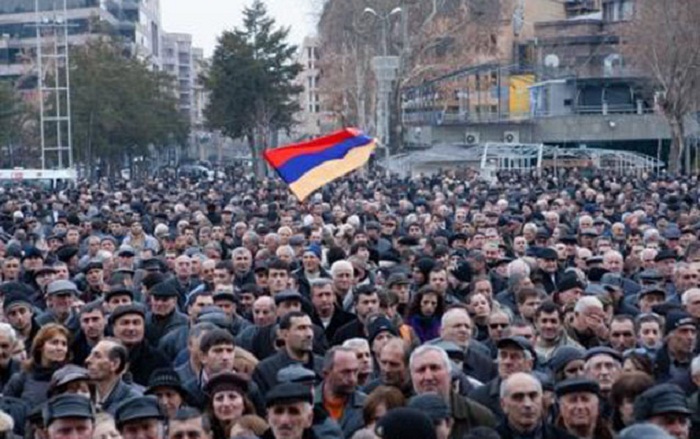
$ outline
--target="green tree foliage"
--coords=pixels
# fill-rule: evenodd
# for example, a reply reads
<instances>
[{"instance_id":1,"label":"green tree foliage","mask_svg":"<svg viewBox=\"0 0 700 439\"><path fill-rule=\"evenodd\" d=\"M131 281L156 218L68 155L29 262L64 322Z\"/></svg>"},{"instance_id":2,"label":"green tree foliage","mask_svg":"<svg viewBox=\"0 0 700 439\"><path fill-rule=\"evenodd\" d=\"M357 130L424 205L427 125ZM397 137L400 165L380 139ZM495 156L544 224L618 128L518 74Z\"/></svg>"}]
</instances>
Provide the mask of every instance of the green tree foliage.
<instances>
[{"instance_id":1,"label":"green tree foliage","mask_svg":"<svg viewBox=\"0 0 700 439\"><path fill-rule=\"evenodd\" d=\"M112 167L112 172L116 172L125 157L147 156L150 146L161 147L186 142L189 130L188 122L178 111L174 79L166 73L151 71L145 61L125 55L123 47L117 40L101 39L73 49L72 58L71 94L72 104L74 146L77 158L91 166L97 158L105 160Z\"/></svg>"},{"instance_id":2,"label":"green tree foliage","mask_svg":"<svg viewBox=\"0 0 700 439\"><path fill-rule=\"evenodd\" d=\"M209 126L232 138L246 137L255 165L256 174L260 175L263 171L261 153L270 143L271 133L281 129L289 129L294 123L293 115L300 109L294 97L303 89L291 83L303 68L293 60L297 47L286 43L289 32L289 28L276 28L274 20L269 17L264 2L255 0L251 7L244 8L244 22L242 28L224 32L219 38L209 73L202 81L211 93L209 104L204 112Z\"/></svg>"}]
</instances>

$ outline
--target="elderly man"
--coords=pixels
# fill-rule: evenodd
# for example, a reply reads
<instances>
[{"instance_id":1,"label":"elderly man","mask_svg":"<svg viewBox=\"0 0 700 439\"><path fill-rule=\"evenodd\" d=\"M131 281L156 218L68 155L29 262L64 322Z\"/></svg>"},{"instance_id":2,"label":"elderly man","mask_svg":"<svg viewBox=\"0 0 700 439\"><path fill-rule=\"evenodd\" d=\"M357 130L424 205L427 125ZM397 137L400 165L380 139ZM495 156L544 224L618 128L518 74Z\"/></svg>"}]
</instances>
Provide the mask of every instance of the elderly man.
<instances>
[{"instance_id":1,"label":"elderly man","mask_svg":"<svg viewBox=\"0 0 700 439\"><path fill-rule=\"evenodd\" d=\"M571 378L560 383L556 386L555 391L559 404L560 419L559 426L578 438L583 439L613 439L613 433L605 423L600 421L600 400L599 395L600 387L596 381L585 378Z\"/></svg>"},{"instance_id":2,"label":"elderly man","mask_svg":"<svg viewBox=\"0 0 700 439\"><path fill-rule=\"evenodd\" d=\"M574 310L574 317L568 329L568 335L579 344L585 348L590 348L604 344L608 337L609 329L606 324L606 317L602 303L598 298L591 296L584 296L577 301Z\"/></svg>"},{"instance_id":3,"label":"elderly man","mask_svg":"<svg viewBox=\"0 0 700 439\"><path fill-rule=\"evenodd\" d=\"M495 425L494 415L485 407L469 398L458 395L452 387L451 374L451 363L445 351L440 347L429 345L423 345L415 350L411 355L409 362L412 384L417 395L428 393L436 393L448 403L452 410L452 415L454 422L450 438L455 439L462 438L472 427L485 426L491 427Z\"/></svg>"},{"instance_id":4,"label":"elderly man","mask_svg":"<svg viewBox=\"0 0 700 439\"><path fill-rule=\"evenodd\" d=\"M532 374L519 372L511 375L501 383L500 392L500 401L504 415L503 420L497 429L502 438L516 438L561 439L574 439L574 436L544 421L543 406L543 392L541 383Z\"/></svg>"},{"instance_id":5,"label":"elderly man","mask_svg":"<svg viewBox=\"0 0 700 439\"><path fill-rule=\"evenodd\" d=\"M494 366L489 348L476 340L471 339L474 325L467 310L463 308L453 308L444 313L441 320L440 336L439 340L444 341L452 342L464 350L465 354L463 369L465 374L482 382L490 380L496 375Z\"/></svg>"},{"instance_id":6,"label":"elderly man","mask_svg":"<svg viewBox=\"0 0 700 439\"><path fill-rule=\"evenodd\" d=\"M164 423L165 415L157 399L152 396L142 396L126 400L119 405L116 411L115 418L116 426L124 439L161 439L164 437L165 429Z\"/></svg>"},{"instance_id":7,"label":"elderly man","mask_svg":"<svg viewBox=\"0 0 700 439\"><path fill-rule=\"evenodd\" d=\"M660 382L668 381L678 385L688 393L692 393L696 388L690 378L690 365L697 342L697 324L691 315L683 311L673 311L666 316L665 331L666 337L664 343L657 353L654 372L656 379Z\"/></svg>"},{"instance_id":8,"label":"elderly man","mask_svg":"<svg viewBox=\"0 0 700 439\"><path fill-rule=\"evenodd\" d=\"M690 412L684 392L676 386L671 384L659 384L645 391L637 397L634 403L634 417L637 422L648 422L659 426L676 439L689 439L690 435Z\"/></svg>"},{"instance_id":9,"label":"elderly man","mask_svg":"<svg viewBox=\"0 0 700 439\"><path fill-rule=\"evenodd\" d=\"M316 435L311 428L313 423L313 402L311 393L306 385L296 383L285 383L274 386L266 395L267 419L270 428L263 437L267 439L315 439Z\"/></svg>"},{"instance_id":10,"label":"elderly man","mask_svg":"<svg viewBox=\"0 0 700 439\"><path fill-rule=\"evenodd\" d=\"M621 373L622 355L617 351L608 347L598 347L587 350L584 358L585 362L584 369L585 376L597 382L600 387L600 396L607 401L610 395L613 385L617 380Z\"/></svg>"},{"instance_id":11,"label":"elderly man","mask_svg":"<svg viewBox=\"0 0 700 439\"><path fill-rule=\"evenodd\" d=\"M49 400L43 413L43 422L46 429L46 434L48 439L63 439L67 438L80 439L92 439L94 428L94 410L89 399L82 395L64 394L55 397Z\"/></svg>"}]
</instances>

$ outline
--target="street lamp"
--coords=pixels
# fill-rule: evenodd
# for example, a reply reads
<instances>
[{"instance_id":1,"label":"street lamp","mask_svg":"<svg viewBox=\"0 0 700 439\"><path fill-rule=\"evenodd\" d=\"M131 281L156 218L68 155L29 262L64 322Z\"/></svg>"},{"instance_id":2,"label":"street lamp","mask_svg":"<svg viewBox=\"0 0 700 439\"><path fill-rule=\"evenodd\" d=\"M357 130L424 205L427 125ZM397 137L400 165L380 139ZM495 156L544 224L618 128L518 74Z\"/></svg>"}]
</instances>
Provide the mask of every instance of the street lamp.
<instances>
[{"instance_id":1,"label":"street lamp","mask_svg":"<svg viewBox=\"0 0 700 439\"><path fill-rule=\"evenodd\" d=\"M388 27L390 23L391 18L396 15L402 13L402 7L397 7L385 14L380 14L374 9L370 7L366 7L363 12L363 14L369 14L375 17L381 23L382 27L382 36L383 52L383 56L388 56Z\"/></svg>"}]
</instances>

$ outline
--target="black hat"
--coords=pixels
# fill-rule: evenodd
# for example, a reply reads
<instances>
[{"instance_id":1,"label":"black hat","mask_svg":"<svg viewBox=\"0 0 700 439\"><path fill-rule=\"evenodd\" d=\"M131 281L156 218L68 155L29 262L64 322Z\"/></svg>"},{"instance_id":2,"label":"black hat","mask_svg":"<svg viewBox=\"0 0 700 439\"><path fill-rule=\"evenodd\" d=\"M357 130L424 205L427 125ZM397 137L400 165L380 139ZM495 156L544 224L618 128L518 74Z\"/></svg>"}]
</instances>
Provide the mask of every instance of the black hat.
<instances>
[{"instance_id":1,"label":"black hat","mask_svg":"<svg viewBox=\"0 0 700 439\"><path fill-rule=\"evenodd\" d=\"M26 294L18 291L12 291L6 294L3 303L3 310L6 315L13 306L22 305L26 306L31 309L33 305Z\"/></svg>"},{"instance_id":2,"label":"black hat","mask_svg":"<svg viewBox=\"0 0 700 439\"><path fill-rule=\"evenodd\" d=\"M519 349L530 352L533 360L537 359L537 355L532 345L528 340L523 337L519 336L510 336L502 338L498 341L496 345L497 349L501 349L506 347L510 347L514 346Z\"/></svg>"},{"instance_id":3,"label":"black hat","mask_svg":"<svg viewBox=\"0 0 700 439\"><path fill-rule=\"evenodd\" d=\"M573 393L591 393L599 395L600 389L599 383L591 379L580 377L575 378L571 378L563 381L556 385L555 390L557 397Z\"/></svg>"},{"instance_id":4,"label":"black hat","mask_svg":"<svg viewBox=\"0 0 700 439\"><path fill-rule=\"evenodd\" d=\"M544 247L539 250L538 255L537 257L542 259L549 260L554 260L558 259L558 255L556 251L556 250L553 249L548 247Z\"/></svg>"},{"instance_id":5,"label":"black hat","mask_svg":"<svg viewBox=\"0 0 700 439\"><path fill-rule=\"evenodd\" d=\"M204 388L205 393L211 397L217 392L222 391L235 391L244 396L248 391L249 384L247 379L242 375L231 372L223 372L212 376L206 384Z\"/></svg>"},{"instance_id":6,"label":"black hat","mask_svg":"<svg viewBox=\"0 0 700 439\"><path fill-rule=\"evenodd\" d=\"M672 413L690 416L691 412L688 407L687 399L683 390L676 385L672 384L659 384L648 389L636 398L634 404L634 417L639 422L650 419L653 416Z\"/></svg>"},{"instance_id":7,"label":"black hat","mask_svg":"<svg viewBox=\"0 0 700 439\"><path fill-rule=\"evenodd\" d=\"M640 281L649 282L659 282L663 280L663 277L659 271L655 269L646 269L639 273L639 277Z\"/></svg>"},{"instance_id":8,"label":"black hat","mask_svg":"<svg viewBox=\"0 0 700 439\"><path fill-rule=\"evenodd\" d=\"M112 327L118 319L123 316L131 314L137 314L145 319L145 310L143 306L134 302L133 304L117 306L109 317L109 323Z\"/></svg>"},{"instance_id":9,"label":"black hat","mask_svg":"<svg viewBox=\"0 0 700 439\"><path fill-rule=\"evenodd\" d=\"M269 407L280 404L289 404L299 402L306 402L312 405L313 399L309 386L303 384L290 382L276 385L266 395L266 407Z\"/></svg>"},{"instance_id":10,"label":"black hat","mask_svg":"<svg viewBox=\"0 0 700 439\"><path fill-rule=\"evenodd\" d=\"M56 256L59 261L67 263L72 257L76 256L79 252L79 248L75 246L69 245L63 245L56 250Z\"/></svg>"},{"instance_id":11,"label":"black hat","mask_svg":"<svg viewBox=\"0 0 700 439\"><path fill-rule=\"evenodd\" d=\"M85 396L74 394L62 394L50 399L43 409L43 420L45 426L49 426L54 420L66 418L77 418L94 419L94 413L92 405L89 399Z\"/></svg>"},{"instance_id":12,"label":"black hat","mask_svg":"<svg viewBox=\"0 0 700 439\"><path fill-rule=\"evenodd\" d=\"M136 256L136 252L134 248L128 245L123 245L118 249L117 254L117 256L124 257L134 257Z\"/></svg>"},{"instance_id":13,"label":"black hat","mask_svg":"<svg viewBox=\"0 0 700 439\"><path fill-rule=\"evenodd\" d=\"M143 270L151 272L165 272L167 268L165 263L158 258L151 258L141 261L140 265Z\"/></svg>"},{"instance_id":14,"label":"black hat","mask_svg":"<svg viewBox=\"0 0 700 439\"><path fill-rule=\"evenodd\" d=\"M661 295L665 297L666 295L666 289L659 285L653 285L644 288L639 291L638 295L638 299L646 295L652 294L656 294Z\"/></svg>"},{"instance_id":15,"label":"black hat","mask_svg":"<svg viewBox=\"0 0 700 439\"><path fill-rule=\"evenodd\" d=\"M130 289L122 285L116 285L111 287L108 291L104 293L104 299L107 303L112 297L119 296L128 295L133 301L134 297L134 292Z\"/></svg>"},{"instance_id":16,"label":"black hat","mask_svg":"<svg viewBox=\"0 0 700 439\"><path fill-rule=\"evenodd\" d=\"M149 295L157 297L177 297L178 293L177 289L171 284L167 282L161 282L151 287L149 291Z\"/></svg>"},{"instance_id":17,"label":"black hat","mask_svg":"<svg viewBox=\"0 0 700 439\"><path fill-rule=\"evenodd\" d=\"M684 311L672 311L666 316L665 325L665 329L664 333L667 335L673 331L683 326L691 326L695 327L695 322L692 316L688 313Z\"/></svg>"},{"instance_id":18,"label":"black hat","mask_svg":"<svg viewBox=\"0 0 700 439\"><path fill-rule=\"evenodd\" d=\"M549 239L551 235L549 231L547 229L541 228L536 232L535 239Z\"/></svg>"},{"instance_id":19,"label":"black hat","mask_svg":"<svg viewBox=\"0 0 700 439\"><path fill-rule=\"evenodd\" d=\"M399 407L390 411L378 421L375 430L376 435L382 439L436 439L436 432L432 421L426 414L414 408L404 407Z\"/></svg>"},{"instance_id":20,"label":"black hat","mask_svg":"<svg viewBox=\"0 0 700 439\"><path fill-rule=\"evenodd\" d=\"M104 268L102 261L96 260L92 260L86 264L82 271L85 274L89 273L92 270L103 270Z\"/></svg>"},{"instance_id":21,"label":"black hat","mask_svg":"<svg viewBox=\"0 0 700 439\"><path fill-rule=\"evenodd\" d=\"M228 291L215 291L213 295L213 299L216 303L217 300L227 300L236 304L238 304L239 301L237 296L232 292Z\"/></svg>"},{"instance_id":22,"label":"black hat","mask_svg":"<svg viewBox=\"0 0 700 439\"><path fill-rule=\"evenodd\" d=\"M29 247L24 253L22 260L34 258L37 258L44 259L43 253L36 247Z\"/></svg>"},{"instance_id":23,"label":"black hat","mask_svg":"<svg viewBox=\"0 0 700 439\"><path fill-rule=\"evenodd\" d=\"M548 365L551 371L556 374L567 366L566 365L573 361L580 360L584 360L585 356L585 351L574 346L564 345L554 350L551 357L550 357Z\"/></svg>"},{"instance_id":24,"label":"black hat","mask_svg":"<svg viewBox=\"0 0 700 439\"><path fill-rule=\"evenodd\" d=\"M183 398L187 393L183 387L179 376L175 370L171 368L160 368L153 371L148 380L148 386L144 394L149 395L154 393L156 389L166 387L177 391Z\"/></svg>"},{"instance_id":25,"label":"black hat","mask_svg":"<svg viewBox=\"0 0 700 439\"><path fill-rule=\"evenodd\" d=\"M598 236L598 233L596 229L594 228L589 228L581 230L580 234L583 236L587 236L596 237Z\"/></svg>"},{"instance_id":26,"label":"black hat","mask_svg":"<svg viewBox=\"0 0 700 439\"><path fill-rule=\"evenodd\" d=\"M414 408L429 416L434 424L440 421L451 417L451 410L443 398L434 393L427 393L414 396L409 400L407 407Z\"/></svg>"},{"instance_id":27,"label":"black hat","mask_svg":"<svg viewBox=\"0 0 700 439\"><path fill-rule=\"evenodd\" d=\"M591 348L586 351L584 359L587 361L595 356L600 355L607 355L611 357L621 363L623 360L621 353L614 349L606 346L599 346Z\"/></svg>"},{"instance_id":28,"label":"black hat","mask_svg":"<svg viewBox=\"0 0 700 439\"><path fill-rule=\"evenodd\" d=\"M438 342L434 343L434 346L442 348L447 354L449 359L456 361L464 362L465 358L465 353L463 349L453 342L441 340Z\"/></svg>"},{"instance_id":29,"label":"black hat","mask_svg":"<svg viewBox=\"0 0 700 439\"><path fill-rule=\"evenodd\" d=\"M394 335L394 336L398 336L398 332L395 326L386 316L380 315L370 322L367 328L368 336L368 340L371 345L378 335L382 332L387 331Z\"/></svg>"},{"instance_id":30,"label":"black hat","mask_svg":"<svg viewBox=\"0 0 700 439\"><path fill-rule=\"evenodd\" d=\"M313 383L316 379L316 373L312 370L305 368L302 364L294 363L277 371L276 377L278 382L282 383L286 382L301 383Z\"/></svg>"},{"instance_id":31,"label":"black hat","mask_svg":"<svg viewBox=\"0 0 700 439\"><path fill-rule=\"evenodd\" d=\"M55 371L52 375L49 386L49 396L53 395L58 388L75 381L89 381L90 378L88 370L73 364L68 364Z\"/></svg>"},{"instance_id":32,"label":"black hat","mask_svg":"<svg viewBox=\"0 0 700 439\"><path fill-rule=\"evenodd\" d=\"M300 293L294 290L284 290L275 295L274 299L275 305L279 306L282 303L288 301L298 301L302 303L303 299Z\"/></svg>"},{"instance_id":33,"label":"black hat","mask_svg":"<svg viewBox=\"0 0 700 439\"><path fill-rule=\"evenodd\" d=\"M143 419L156 419L163 420L165 417L157 398L153 396L142 396L129 399L121 403L117 408L114 417L118 430L126 423Z\"/></svg>"},{"instance_id":34,"label":"black hat","mask_svg":"<svg viewBox=\"0 0 700 439\"><path fill-rule=\"evenodd\" d=\"M55 274L56 272L55 268L49 265L43 265L42 267L34 271L33 274L35 278L41 275L49 273L51 274Z\"/></svg>"},{"instance_id":35,"label":"black hat","mask_svg":"<svg viewBox=\"0 0 700 439\"><path fill-rule=\"evenodd\" d=\"M677 259L677 255L673 250L667 249L661 249L657 254L654 259L655 262L658 262L670 259L674 259L675 260Z\"/></svg>"},{"instance_id":36,"label":"black hat","mask_svg":"<svg viewBox=\"0 0 700 439\"><path fill-rule=\"evenodd\" d=\"M452 271L454 277L461 282L471 282L472 278L472 271L471 266L467 261L463 261L458 263Z\"/></svg>"},{"instance_id":37,"label":"black hat","mask_svg":"<svg viewBox=\"0 0 700 439\"><path fill-rule=\"evenodd\" d=\"M576 244L577 242L577 238L576 236L571 234L567 234L560 237L559 241L563 243L571 243Z\"/></svg>"},{"instance_id":38,"label":"black hat","mask_svg":"<svg viewBox=\"0 0 700 439\"><path fill-rule=\"evenodd\" d=\"M230 330L232 321L231 316L222 311L218 306L207 306L202 309L196 320L196 323L202 323L206 322L211 323L222 329Z\"/></svg>"},{"instance_id":39,"label":"black hat","mask_svg":"<svg viewBox=\"0 0 700 439\"><path fill-rule=\"evenodd\" d=\"M579 280L578 276L574 273L567 273L561 277L557 283L556 288L558 292L562 292L576 288L584 289L585 287L583 283Z\"/></svg>"}]
</instances>

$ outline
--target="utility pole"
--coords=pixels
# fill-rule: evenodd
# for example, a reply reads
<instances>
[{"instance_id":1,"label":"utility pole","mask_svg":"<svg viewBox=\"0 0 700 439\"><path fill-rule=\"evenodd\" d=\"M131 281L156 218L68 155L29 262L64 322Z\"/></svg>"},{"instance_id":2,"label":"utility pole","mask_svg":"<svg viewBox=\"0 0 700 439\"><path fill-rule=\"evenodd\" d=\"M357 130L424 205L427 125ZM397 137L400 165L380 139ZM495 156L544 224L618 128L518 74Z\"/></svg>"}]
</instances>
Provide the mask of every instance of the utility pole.
<instances>
[{"instance_id":1,"label":"utility pole","mask_svg":"<svg viewBox=\"0 0 700 439\"><path fill-rule=\"evenodd\" d=\"M70 86L70 72L68 30L72 26L68 24L67 0L53 0L49 7L46 0L35 0L36 55L37 59L38 95L40 110L41 163L41 169L64 169L73 168L72 132ZM53 106L49 105L49 98L53 98Z\"/></svg>"}]
</instances>

